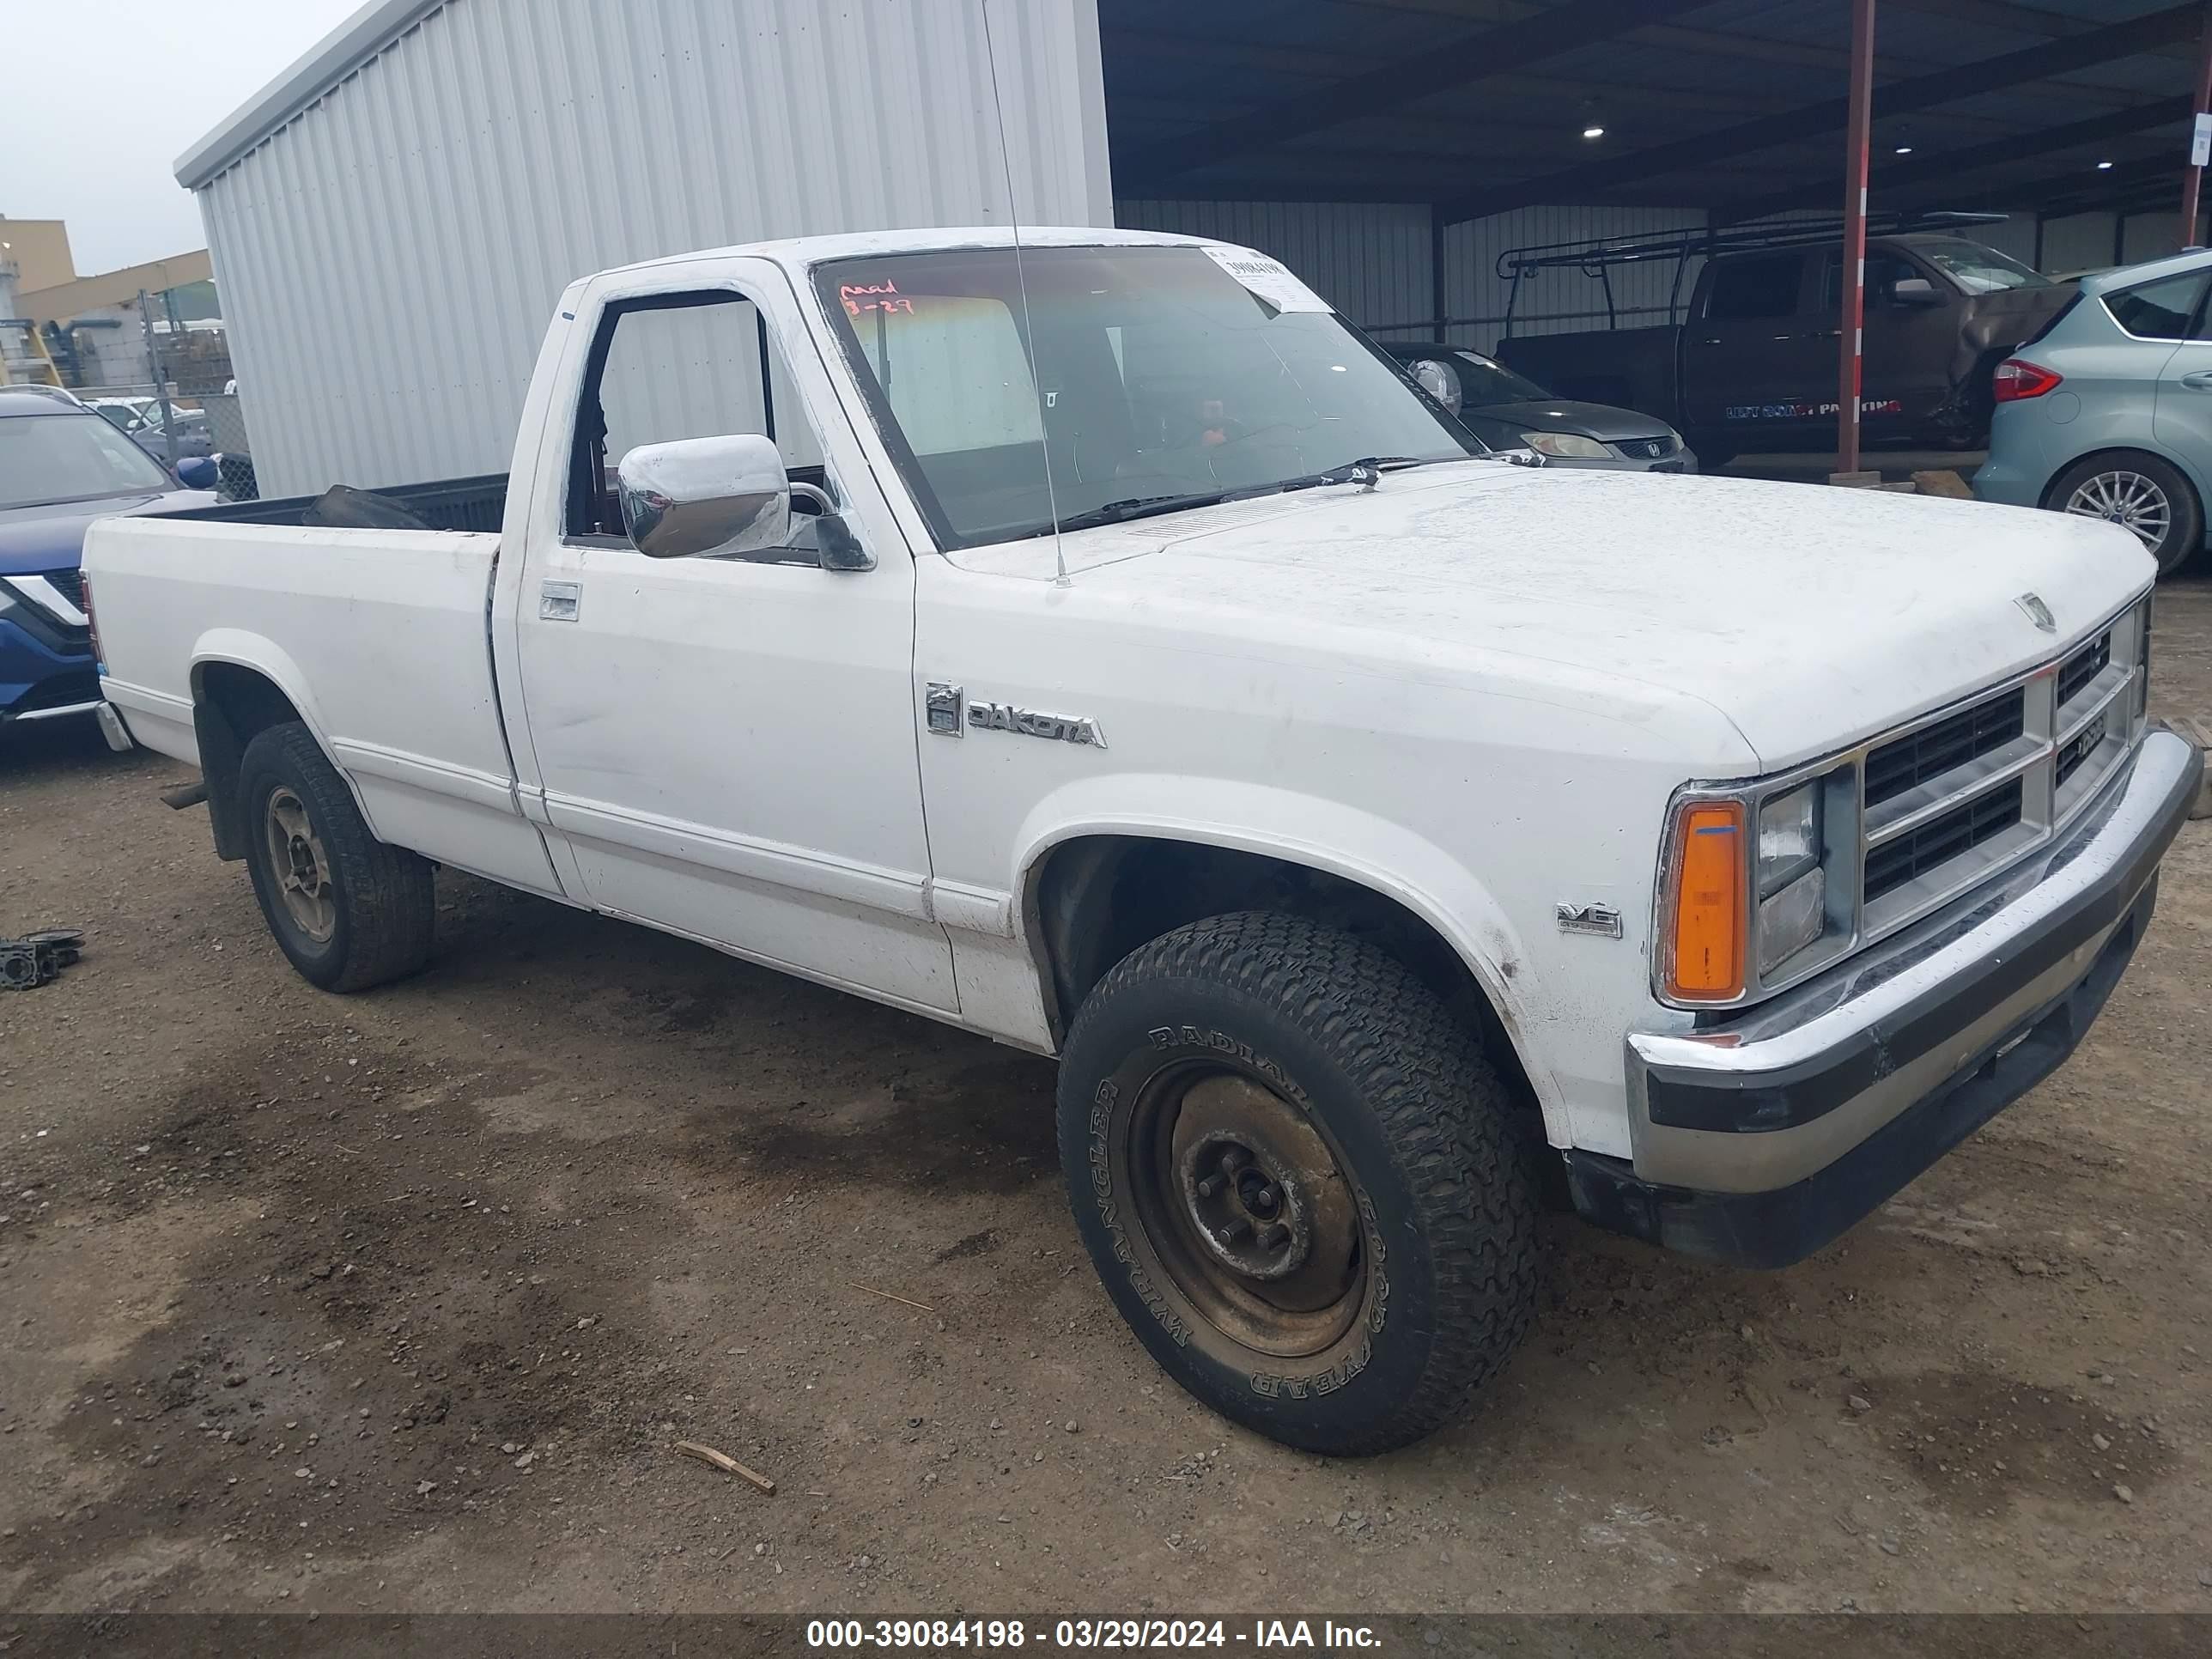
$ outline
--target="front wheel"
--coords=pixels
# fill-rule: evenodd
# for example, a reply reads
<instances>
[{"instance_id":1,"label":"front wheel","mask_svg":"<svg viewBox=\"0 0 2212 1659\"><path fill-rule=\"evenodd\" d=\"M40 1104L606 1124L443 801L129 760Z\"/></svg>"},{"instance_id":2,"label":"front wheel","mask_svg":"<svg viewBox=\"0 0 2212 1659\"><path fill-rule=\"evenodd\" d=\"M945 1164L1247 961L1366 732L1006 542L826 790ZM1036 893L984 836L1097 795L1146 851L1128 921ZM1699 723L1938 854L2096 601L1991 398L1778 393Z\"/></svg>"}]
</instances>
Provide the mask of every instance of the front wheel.
<instances>
[{"instance_id":1,"label":"front wheel","mask_svg":"<svg viewBox=\"0 0 2212 1659\"><path fill-rule=\"evenodd\" d=\"M434 928L432 866L416 854L375 840L343 780L303 723L274 725L252 739L240 761L239 798L246 833L246 859L258 901L279 947L303 977L324 990L343 993L379 986L418 969L430 955Z\"/></svg>"},{"instance_id":2,"label":"front wheel","mask_svg":"<svg viewBox=\"0 0 2212 1659\"><path fill-rule=\"evenodd\" d=\"M1468 1029L1395 958L1348 935L1291 916L1250 912L1193 923L1142 946L1112 969L1085 1002L1066 1042L1059 1088L1060 1146L1080 1233L1110 1296L1158 1364L1212 1409L1272 1438L1314 1452L1364 1455L1409 1443L1462 1415L1474 1394L1506 1361L1532 1319L1536 1291L1535 1201L1517 1152L1511 1105Z\"/></svg>"},{"instance_id":3,"label":"front wheel","mask_svg":"<svg viewBox=\"0 0 2212 1659\"><path fill-rule=\"evenodd\" d=\"M2087 458L2067 469L2051 487L2049 505L2070 514L2103 520L2129 530L2157 560L2160 577L2175 573L2203 544L2203 521L2201 504L2191 483L2171 464L2148 453L2133 453Z\"/></svg>"}]
</instances>

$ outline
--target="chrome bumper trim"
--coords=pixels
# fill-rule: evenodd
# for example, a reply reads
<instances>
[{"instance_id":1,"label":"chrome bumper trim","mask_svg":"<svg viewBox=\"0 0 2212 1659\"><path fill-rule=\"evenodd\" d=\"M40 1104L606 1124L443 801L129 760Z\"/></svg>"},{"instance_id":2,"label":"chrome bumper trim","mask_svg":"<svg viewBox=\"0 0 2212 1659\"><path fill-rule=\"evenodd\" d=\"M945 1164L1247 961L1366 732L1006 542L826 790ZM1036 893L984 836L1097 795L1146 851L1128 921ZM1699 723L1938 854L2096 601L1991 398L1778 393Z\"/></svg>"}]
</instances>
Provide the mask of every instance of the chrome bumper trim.
<instances>
[{"instance_id":1,"label":"chrome bumper trim","mask_svg":"<svg viewBox=\"0 0 2212 1659\"><path fill-rule=\"evenodd\" d=\"M10 719L10 723L33 721L95 713L107 708L102 701L91 701L79 703L36 709L14 714Z\"/></svg>"},{"instance_id":2,"label":"chrome bumper trim","mask_svg":"<svg viewBox=\"0 0 2212 1659\"><path fill-rule=\"evenodd\" d=\"M2203 763L2191 745L2169 732L2151 733L2064 836L1906 930L1729 1024L1694 1032L1631 1035L1626 1049L1635 1174L1641 1180L1708 1192L1753 1193L1789 1186L1826 1167L2004 1042L2085 976L2148 884L2195 797Z\"/></svg>"}]
</instances>

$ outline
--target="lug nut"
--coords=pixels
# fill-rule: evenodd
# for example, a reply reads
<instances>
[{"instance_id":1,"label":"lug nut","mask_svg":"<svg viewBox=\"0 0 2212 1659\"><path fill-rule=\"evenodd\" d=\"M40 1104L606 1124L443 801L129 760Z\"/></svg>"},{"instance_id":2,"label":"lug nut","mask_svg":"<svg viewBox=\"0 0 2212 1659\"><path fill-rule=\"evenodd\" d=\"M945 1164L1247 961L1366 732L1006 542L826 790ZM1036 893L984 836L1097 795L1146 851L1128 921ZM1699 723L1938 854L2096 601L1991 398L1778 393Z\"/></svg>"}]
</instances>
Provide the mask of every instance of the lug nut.
<instances>
[{"instance_id":1,"label":"lug nut","mask_svg":"<svg viewBox=\"0 0 2212 1659\"><path fill-rule=\"evenodd\" d=\"M1251 1224L1241 1217L1231 1220L1218 1231L1217 1237L1224 1245L1233 1245L1251 1231Z\"/></svg>"},{"instance_id":2,"label":"lug nut","mask_svg":"<svg viewBox=\"0 0 2212 1659\"><path fill-rule=\"evenodd\" d=\"M1291 1237L1291 1230L1287 1224L1279 1222L1269 1227L1259 1240L1261 1248L1273 1249L1288 1242Z\"/></svg>"},{"instance_id":3,"label":"lug nut","mask_svg":"<svg viewBox=\"0 0 2212 1659\"><path fill-rule=\"evenodd\" d=\"M1222 1178L1218 1176L1209 1176L1200 1180L1196 1184L1196 1190L1200 1198L1211 1199L1222 1188Z\"/></svg>"}]
</instances>

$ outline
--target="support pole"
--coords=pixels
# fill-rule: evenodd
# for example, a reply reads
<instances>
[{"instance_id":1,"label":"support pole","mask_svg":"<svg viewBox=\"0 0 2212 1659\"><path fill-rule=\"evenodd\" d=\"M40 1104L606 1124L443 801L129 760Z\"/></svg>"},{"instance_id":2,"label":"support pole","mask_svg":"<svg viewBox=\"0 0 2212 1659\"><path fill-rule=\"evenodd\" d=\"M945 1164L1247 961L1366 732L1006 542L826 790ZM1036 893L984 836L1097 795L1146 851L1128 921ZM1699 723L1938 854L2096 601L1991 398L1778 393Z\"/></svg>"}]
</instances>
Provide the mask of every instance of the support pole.
<instances>
[{"instance_id":1,"label":"support pole","mask_svg":"<svg viewBox=\"0 0 2212 1659\"><path fill-rule=\"evenodd\" d=\"M168 391L167 379L154 326L150 297L147 290L139 290L137 299L149 363L161 412L168 466L173 474L179 460Z\"/></svg>"},{"instance_id":2,"label":"support pole","mask_svg":"<svg viewBox=\"0 0 2212 1659\"><path fill-rule=\"evenodd\" d=\"M1431 267L1434 337L1439 343L1444 342L1449 313L1445 252L1446 226L1441 212L1433 204L1431 208Z\"/></svg>"},{"instance_id":3,"label":"support pole","mask_svg":"<svg viewBox=\"0 0 2212 1659\"><path fill-rule=\"evenodd\" d=\"M1839 331L1838 473L1850 474L1859 471L1867 200L1869 161L1875 0L1852 0L1852 30L1848 113L1844 236Z\"/></svg>"},{"instance_id":4,"label":"support pole","mask_svg":"<svg viewBox=\"0 0 2212 1659\"><path fill-rule=\"evenodd\" d=\"M2191 164L2185 167L2181 207L2178 226L2179 246L2185 248L2197 245L2197 227L2203 167L2194 164L2194 131L2197 119L2212 109L2212 3L2208 3L2201 36L2198 66L2191 125Z\"/></svg>"}]
</instances>

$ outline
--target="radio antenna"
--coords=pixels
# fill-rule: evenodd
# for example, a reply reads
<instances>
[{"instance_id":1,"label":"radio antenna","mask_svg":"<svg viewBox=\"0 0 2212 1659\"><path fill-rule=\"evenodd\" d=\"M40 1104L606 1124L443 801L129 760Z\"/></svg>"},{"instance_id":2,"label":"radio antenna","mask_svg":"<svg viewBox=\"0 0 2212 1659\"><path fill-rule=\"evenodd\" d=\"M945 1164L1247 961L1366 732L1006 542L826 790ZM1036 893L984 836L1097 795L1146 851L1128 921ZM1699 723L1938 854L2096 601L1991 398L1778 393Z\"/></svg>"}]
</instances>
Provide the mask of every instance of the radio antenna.
<instances>
[{"instance_id":1,"label":"radio antenna","mask_svg":"<svg viewBox=\"0 0 2212 1659\"><path fill-rule=\"evenodd\" d=\"M1054 586L1064 587L1073 586L1065 561L1046 425L1043 397L1039 386L1036 363L1037 343L1031 319L1019 230L1019 214L1007 145L1006 125L991 27L990 0L980 0L994 112L1000 144L1002 171L1008 194L1009 212L1024 336L1029 349L1033 394L1036 400L1041 452L1052 525L1056 569Z\"/></svg>"}]
</instances>

